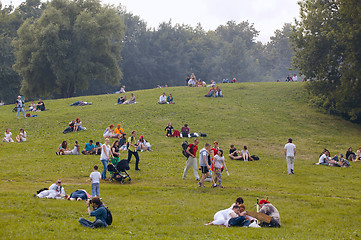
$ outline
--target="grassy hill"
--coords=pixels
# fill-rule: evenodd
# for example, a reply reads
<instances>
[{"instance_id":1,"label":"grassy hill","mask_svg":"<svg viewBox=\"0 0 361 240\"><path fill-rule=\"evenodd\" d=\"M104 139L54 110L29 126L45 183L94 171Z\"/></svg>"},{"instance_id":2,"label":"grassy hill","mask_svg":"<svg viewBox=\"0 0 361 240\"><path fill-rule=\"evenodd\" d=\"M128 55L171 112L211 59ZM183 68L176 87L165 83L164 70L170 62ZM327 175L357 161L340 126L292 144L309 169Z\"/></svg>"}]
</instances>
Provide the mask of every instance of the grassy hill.
<instances>
[{"instance_id":1,"label":"grassy hill","mask_svg":"<svg viewBox=\"0 0 361 240\"><path fill-rule=\"evenodd\" d=\"M28 143L0 143L0 236L4 239L14 238L23 239L116 239L237 239L354 239L360 237L361 204L360 183L361 163L352 163L351 169L312 165L326 146L333 154L344 153L350 145L355 149L361 145L361 127L333 116L326 115L307 105L301 83L238 83L221 85L225 98L204 98L208 89L183 87L138 91L134 92L138 103L134 105L114 105L117 95L94 96L44 101L49 111L38 113L39 117L17 120L11 106L0 107L0 117L1 135L8 126L15 137L21 126L28 132ZM79 217L87 217L85 202L59 201L33 198L32 194L40 188L47 187L58 178L62 179L67 194L77 189L85 189L91 193L88 177L94 164L102 165L98 156L56 156L54 152L63 139L72 144L77 139L83 147L88 140L103 141L102 134L107 125L121 123L127 134L135 130L153 145L153 152L140 153L140 172L134 171L134 159L131 163L132 184L101 183L100 192L104 202L113 212L114 224L107 229L94 230L81 227L77 221ZM227 160L230 176L223 175L224 189L211 189L209 182L204 189L198 188L190 170L187 180L181 180L185 159L181 153L181 139L166 138L164 128L170 120L178 131L184 123L188 123L192 132L204 132L209 136L200 139L200 145L217 140L227 153L231 143L237 146L247 145L251 153L259 155L260 161L246 162ZM257 197L267 197L280 210L282 225L280 229L256 229L211 227L202 225L212 219L215 212L229 207L239 195L243 197L247 208L251 209ZM286 171L286 162L283 153L283 147L288 137L292 137L298 149L295 164L295 175L289 176ZM63 135L62 131L70 120L80 116L87 131ZM176 105L157 105L157 101L163 91L174 94ZM92 106L74 107L68 106L78 100L94 102ZM121 155L126 159L126 152Z\"/></svg>"}]
</instances>

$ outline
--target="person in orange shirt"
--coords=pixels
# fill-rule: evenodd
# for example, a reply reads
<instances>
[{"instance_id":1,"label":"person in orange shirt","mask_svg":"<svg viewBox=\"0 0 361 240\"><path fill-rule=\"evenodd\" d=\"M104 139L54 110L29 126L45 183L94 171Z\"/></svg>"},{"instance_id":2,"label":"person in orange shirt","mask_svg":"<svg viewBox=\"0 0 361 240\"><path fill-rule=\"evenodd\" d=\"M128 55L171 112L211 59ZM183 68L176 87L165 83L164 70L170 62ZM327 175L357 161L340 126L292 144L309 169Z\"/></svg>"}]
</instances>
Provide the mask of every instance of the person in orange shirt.
<instances>
[{"instance_id":1,"label":"person in orange shirt","mask_svg":"<svg viewBox=\"0 0 361 240\"><path fill-rule=\"evenodd\" d=\"M114 133L115 133L117 138L120 139L122 135L124 132L123 128L122 130L120 123L119 125L118 123L117 128L115 128Z\"/></svg>"}]
</instances>

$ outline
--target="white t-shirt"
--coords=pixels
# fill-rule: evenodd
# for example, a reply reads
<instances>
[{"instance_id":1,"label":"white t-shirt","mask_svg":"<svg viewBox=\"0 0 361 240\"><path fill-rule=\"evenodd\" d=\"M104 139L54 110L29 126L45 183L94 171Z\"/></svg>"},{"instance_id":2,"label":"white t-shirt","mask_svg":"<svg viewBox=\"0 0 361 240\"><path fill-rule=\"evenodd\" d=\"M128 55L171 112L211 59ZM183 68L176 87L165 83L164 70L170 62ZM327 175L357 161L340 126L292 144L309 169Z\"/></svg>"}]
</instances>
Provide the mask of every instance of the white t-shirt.
<instances>
[{"instance_id":1,"label":"white t-shirt","mask_svg":"<svg viewBox=\"0 0 361 240\"><path fill-rule=\"evenodd\" d=\"M298 78L296 74L295 76L293 76L292 80L296 82L297 82Z\"/></svg>"},{"instance_id":2,"label":"white t-shirt","mask_svg":"<svg viewBox=\"0 0 361 240\"><path fill-rule=\"evenodd\" d=\"M22 139L22 141L26 141L26 139L27 135L25 131L23 132L25 133L21 133L19 134Z\"/></svg>"},{"instance_id":3,"label":"white t-shirt","mask_svg":"<svg viewBox=\"0 0 361 240\"><path fill-rule=\"evenodd\" d=\"M217 168L222 168L224 161L225 160L223 156L221 158L219 155L215 155L214 158L215 162L214 160L214 167Z\"/></svg>"},{"instance_id":4,"label":"white t-shirt","mask_svg":"<svg viewBox=\"0 0 361 240\"><path fill-rule=\"evenodd\" d=\"M5 131L5 138L9 141L11 141L12 137L12 133L10 131L8 135Z\"/></svg>"},{"instance_id":5,"label":"white t-shirt","mask_svg":"<svg viewBox=\"0 0 361 240\"><path fill-rule=\"evenodd\" d=\"M289 157L294 157L295 155L294 156L294 151L296 148L295 144L291 143L287 143L284 148L285 150L286 148L286 156Z\"/></svg>"},{"instance_id":6,"label":"white t-shirt","mask_svg":"<svg viewBox=\"0 0 361 240\"><path fill-rule=\"evenodd\" d=\"M99 172L94 172L96 171L92 172L90 175L91 180L92 178L92 183L100 183L101 175Z\"/></svg>"},{"instance_id":7,"label":"white t-shirt","mask_svg":"<svg viewBox=\"0 0 361 240\"><path fill-rule=\"evenodd\" d=\"M207 159L208 155L207 150L204 148L202 148L199 153L199 165L204 167L208 166L207 165L204 161L208 162L208 157Z\"/></svg>"},{"instance_id":8,"label":"white t-shirt","mask_svg":"<svg viewBox=\"0 0 361 240\"><path fill-rule=\"evenodd\" d=\"M248 150L241 150L241 153L244 154L248 154L249 153Z\"/></svg>"},{"instance_id":9,"label":"white t-shirt","mask_svg":"<svg viewBox=\"0 0 361 240\"><path fill-rule=\"evenodd\" d=\"M321 164L322 163L327 163L327 160L329 160L329 156L328 158L325 154L322 154L319 159L319 163Z\"/></svg>"},{"instance_id":10,"label":"white t-shirt","mask_svg":"<svg viewBox=\"0 0 361 240\"><path fill-rule=\"evenodd\" d=\"M159 101L162 102L166 102L167 99L165 95L163 95L165 96L161 95Z\"/></svg>"},{"instance_id":11,"label":"white t-shirt","mask_svg":"<svg viewBox=\"0 0 361 240\"><path fill-rule=\"evenodd\" d=\"M224 225L227 226L228 226L228 224L229 220L233 217L231 215L232 213L238 215L232 210L234 209L229 209L226 213L226 221Z\"/></svg>"}]
</instances>

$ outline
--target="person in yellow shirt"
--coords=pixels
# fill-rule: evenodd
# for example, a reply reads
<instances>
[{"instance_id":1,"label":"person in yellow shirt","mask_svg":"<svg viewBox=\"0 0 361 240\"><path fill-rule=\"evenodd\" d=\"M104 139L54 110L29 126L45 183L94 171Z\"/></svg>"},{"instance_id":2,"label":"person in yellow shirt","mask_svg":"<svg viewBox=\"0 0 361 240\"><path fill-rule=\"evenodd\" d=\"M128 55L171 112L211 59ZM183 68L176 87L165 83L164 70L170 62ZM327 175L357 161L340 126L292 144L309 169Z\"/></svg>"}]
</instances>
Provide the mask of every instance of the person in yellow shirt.
<instances>
[{"instance_id":1,"label":"person in yellow shirt","mask_svg":"<svg viewBox=\"0 0 361 240\"><path fill-rule=\"evenodd\" d=\"M132 155L134 155L136 159L135 170L140 170L138 166L139 162L139 156L137 150L138 146L137 145L136 133L137 135L136 131L132 131L132 136L128 138L127 144L128 143L129 144L128 149L128 163L129 163L132 157Z\"/></svg>"},{"instance_id":2,"label":"person in yellow shirt","mask_svg":"<svg viewBox=\"0 0 361 240\"><path fill-rule=\"evenodd\" d=\"M115 128L114 133L115 133L117 138L120 139L122 135L124 132L123 128L122 130L120 123L119 125L118 123L117 128Z\"/></svg>"}]
</instances>

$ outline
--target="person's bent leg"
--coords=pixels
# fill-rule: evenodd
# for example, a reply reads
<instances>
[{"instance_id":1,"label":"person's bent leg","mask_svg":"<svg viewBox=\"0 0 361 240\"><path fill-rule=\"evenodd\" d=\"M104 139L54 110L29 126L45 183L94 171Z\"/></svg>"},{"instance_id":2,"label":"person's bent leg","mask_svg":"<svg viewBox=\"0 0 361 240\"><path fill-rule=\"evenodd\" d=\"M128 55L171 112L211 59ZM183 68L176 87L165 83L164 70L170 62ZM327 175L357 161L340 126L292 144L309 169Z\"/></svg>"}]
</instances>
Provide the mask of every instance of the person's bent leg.
<instances>
[{"instance_id":1,"label":"person's bent leg","mask_svg":"<svg viewBox=\"0 0 361 240\"><path fill-rule=\"evenodd\" d=\"M240 217L231 218L228 223L230 227L238 227L243 226L243 225L246 221L245 217L243 216L238 216Z\"/></svg>"},{"instance_id":2,"label":"person's bent leg","mask_svg":"<svg viewBox=\"0 0 361 240\"><path fill-rule=\"evenodd\" d=\"M105 227L105 224L99 219L98 219L93 222L93 226L94 228L98 228Z\"/></svg>"},{"instance_id":3,"label":"person's bent leg","mask_svg":"<svg viewBox=\"0 0 361 240\"><path fill-rule=\"evenodd\" d=\"M79 218L78 222L83 226L86 227L91 227L89 228L93 227L93 223L83 218Z\"/></svg>"}]
</instances>

